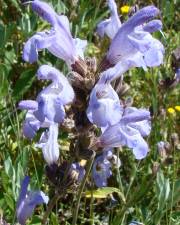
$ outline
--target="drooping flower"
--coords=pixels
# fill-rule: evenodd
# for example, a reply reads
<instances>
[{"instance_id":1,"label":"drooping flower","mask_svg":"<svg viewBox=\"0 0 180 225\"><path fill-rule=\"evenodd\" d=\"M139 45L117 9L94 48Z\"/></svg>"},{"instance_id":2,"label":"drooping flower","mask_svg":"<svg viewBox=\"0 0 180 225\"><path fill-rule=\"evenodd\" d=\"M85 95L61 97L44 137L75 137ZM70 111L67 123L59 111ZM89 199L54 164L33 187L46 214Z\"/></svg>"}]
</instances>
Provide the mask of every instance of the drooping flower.
<instances>
[{"instance_id":1,"label":"drooping flower","mask_svg":"<svg viewBox=\"0 0 180 225\"><path fill-rule=\"evenodd\" d=\"M163 61L164 48L160 41L152 37L150 33L158 30L162 28L162 23L158 20L154 20L147 22L152 19L157 15L158 15L159 11L156 7L152 6L148 6L143 8L136 13L118 29L116 34L111 43L105 59L110 65L115 67L109 71L107 77L107 72L105 71L106 80L109 75L109 80L115 79L123 73L129 69L133 67L141 67L146 69L147 65L149 67L159 66Z\"/></svg>"},{"instance_id":2,"label":"drooping flower","mask_svg":"<svg viewBox=\"0 0 180 225\"><path fill-rule=\"evenodd\" d=\"M42 134L39 141L36 145L36 147L38 147L42 149L43 155L45 160L49 166L57 163L57 162L59 158L59 152L58 135L58 124L56 123L49 125L49 129L42 133Z\"/></svg>"},{"instance_id":3,"label":"drooping flower","mask_svg":"<svg viewBox=\"0 0 180 225\"><path fill-rule=\"evenodd\" d=\"M118 96L114 89L112 88L111 84L103 82L102 83L101 81L96 84L91 93L90 96L89 104L87 109L87 113L88 119L99 127L104 127L116 124L121 118L123 111L123 109L120 103L119 97Z\"/></svg>"},{"instance_id":4,"label":"drooping flower","mask_svg":"<svg viewBox=\"0 0 180 225\"><path fill-rule=\"evenodd\" d=\"M141 109L139 109L132 113L123 116L121 120L116 124L112 126L109 126L100 137L99 140L100 146L103 147L107 148L114 147L126 146L132 149L136 159L142 159L147 156L148 150L148 146L147 144L141 135L142 131L139 127L136 127L136 129L132 127L132 124L136 124L145 120L149 120L150 119L150 115L149 111Z\"/></svg>"},{"instance_id":5,"label":"drooping flower","mask_svg":"<svg viewBox=\"0 0 180 225\"><path fill-rule=\"evenodd\" d=\"M115 35L116 34L118 29L120 28L121 24L117 11L117 7L115 1L113 0L108 0L108 5L110 9L111 13L111 17L110 18L100 22L97 26L97 33L102 37L106 34L111 40Z\"/></svg>"},{"instance_id":6,"label":"drooping flower","mask_svg":"<svg viewBox=\"0 0 180 225\"><path fill-rule=\"evenodd\" d=\"M78 60L79 56L83 56L83 52L87 43L88 42L78 39L73 39L72 35L71 35L69 22L67 17L63 15L58 15L47 3L38 0L34 0L31 4L34 11L41 17L52 25L52 28L48 31L38 32L28 40L25 44L23 52L23 59L28 62L32 63L38 60L38 51L42 49L46 48L54 55L59 58L64 60L68 65L74 64L76 60Z\"/></svg>"},{"instance_id":7,"label":"drooping flower","mask_svg":"<svg viewBox=\"0 0 180 225\"><path fill-rule=\"evenodd\" d=\"M16 208L16 214L18 222L22 225L25 225L27 219L31 216L33 212L35 207L40 204L44 204L43 203L47 204L49 199L42 191L29 191L27 190L30 178L27 175L22 182L19 197Z\"/></svg>"}]
</instances>

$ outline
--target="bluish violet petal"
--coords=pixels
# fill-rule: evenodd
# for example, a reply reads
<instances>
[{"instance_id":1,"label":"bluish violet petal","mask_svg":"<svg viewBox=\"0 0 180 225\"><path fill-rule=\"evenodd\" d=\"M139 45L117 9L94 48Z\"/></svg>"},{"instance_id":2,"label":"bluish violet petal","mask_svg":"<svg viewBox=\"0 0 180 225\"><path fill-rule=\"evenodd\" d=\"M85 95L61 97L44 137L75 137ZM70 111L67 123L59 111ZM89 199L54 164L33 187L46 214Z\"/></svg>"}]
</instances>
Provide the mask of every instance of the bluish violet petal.
<instances>
[{"instance_id":1,"label":"bluish violet petal","mask_svg":"<svg viewBox=\"0 0 180 225\"><path fill-rule=\"evenodd\" d=\"M48 22L54 26L55 24L56 26L57 20L57 15L51 6L45 2L37 0L33 0L35 1L32 1L31 6L32 4L32 9L41 17Z\"/></svg>"},{"instance_id":2,"label":"bluish violet petal","mask_svg":"<svg viewBox=\"0 0 180 225\"><path fill-rule=\"evenodd\" d=\"M152 67L158 66L163 63L164 48L163 45L157 40L155 38L152 44L152 47L145 53L144 58L145 61L147 66Z\"/></svg>"},{"instance_id":3,"label":"bluish violet petal","mask_svg":"<svg viewBox=\"0 0 180 225\"><path fill-rule=\"evenodd\" d=\"M124 30L124 27L127 27L127 29L131 29L129 28L134 27L141 25L146 22L152 19L159 14L160 11L155 6L151 5L152 6L147 6L143 8L138 11L126 22L122 25Z\"/></svg>"},{"instance_id":4,"label":"bluish violet petal","mask_svg":"<svg viewBox=\"0 0 180 225\"><path fill-rule=\"evenodd\" d=\"M42 134L38 144L36 144L36 146L42 149L43 155L45 160L48 164L49 165L53 165L51 164L57 163L59 156L59 152L58 137L58 124L51 124L48 132L43 132L43 134Z\"/></svg>"},{"instance_id":5,"label":"bluish violet petal","mask_svg":"<svg viewBox=\"0 0 180 225\"><path fill-rule=\"evenodd\" d=\"M54 30L52 28L50 31L44 32L38 32L36 35L35 43L37 47L38 50L47 48L51 46L52 44L56 42L56 34Z\"/></svg>"},{"instance_id":6,"label":"bluish violet petal","mask_svg":"<svg viewBox=\"0 0 180 225\"><path fill-rule=\"evenodd\" d=\"M105 148L109 148L118 147L122 145L121 135L120 130L120 125L119 123L112 126L109 126L100 137L99 139L101 146Z\"/></svg>"},{"instance_id":7,"label":"bluish violet petal","mask_svg":"<svg viewBox=\"0 0 180 225\"><path fill-rule=\"evenodd\" d=\"M107 54L107 59L108 59L110 63L115 64L119 61L126 58L127 56L130 57L137 52L137 49L135 48L134 47L127 38L127 36L134 32L134 28L137 26L142 25L142 24L150 19L151 19L159 13L159 11L156 7L152 6L147 6L149 7L145 7L137 12L137 13L121 26L113 39L109 48L109 50Z\"/></svg>"},{"instance_id":8,"label":"bluish violet petal","mask_svg":"<svg viewBox=\"0 0 180 225\"><path fill-rule=\"evenodd\" d=\"M62 103L61 99L59 99L57 98L54 103L55 113L54 118L54 122L59 123L60 123L64 120L65 116L65 110L62 104Z\"/></svg>"},{"instance_id":9,"label":"bluish violet petal","mask_svg":"<svg viewBox=\"0 0 180 225\"><path fill-rule=\"evenodd\" d=\"M112 175L111 168L110 170L111 165L109 161L107 160L105 160L103 156L100 156L96 158L93 165L92 174L94 181L97 187L100 187L107 186L107 179Z\"/></svg>"},{"instance_id":10,"label":"bluish violet petal","mask_svg":"<svg viewBox=\"0 0 180 225\"><path fill-rule=\"evenodd\" d=\"M57 81L58 83L59 79L59 76L60 72L58 70L51 66L47 65L41 65L38 70L37 73L37 78L40 80L51 80L56 82Z\"/></svg>"},{"instance_id":11,"label":"bluish violet petal","mask_svg":"<svg viewBox=\"0 0 180 225\"><path fill-rule=\"evenodd\" d=\"M140 160L146 157L149 151L147 143L146 143L142 137L141 137L138 139L137 146L133 147L133 153L136 159Z\"/></svg>"},{"instance_id":12,"label":"bluish violet petal","mask_svg":"<svg viewBox=\"0 0 180 225\"><path fill-rule=\"evenodd\" d=\"M147 32L152 33L154 32L162 29L162 22L159 20L153 20L147 23L147 24L143 26L143 30Z\"/></svg>"},{"instance_id":13,"label":"bluish violet petal","mask_svg":"<svg viewBox=\"0 0 180 225\"><path fill-rule=\"evenodd\" d=\"M22 109L29 110L36 110L38 106L38 103L36 101L32 100L23 100L19 102L18 107L18 108L24 110Z\"/></svg>"},{"instance_id":14,"label":"bluish violet petal","mask_svg":"<svg viewBox=\"0 0 180 225\"><path fill-rule=\"evenodd\" d=\"M142 136L144 137L149 135L151 130L151 122L148 120L143 120L143 121L132 123L130 123L127 125L139 131ZM127 107L125 110L124 115L129 115L127 114L134 113L136 111L138 111L138 109L134 107Z\"/></svg>"},{"instance_id":15,"label":"bluish violet petal","mask_svg":"<svg viewBox=\"0 0 180 225\"><path fill-rule=\"evenodd\" d=\"M117 94L110 84L106 84L102 82L102 79L101 82L96 84L91 93L90 98L89 105L87 109L87 115L89 119L92 123L94 123L99 127L104 127L108 125L112 125L118 122L121 118L123 112L122 107L120 104L120 102L119 98ZM112 118L112 114L114 115Z\"/></svg>"},{"instance_id":16,"label":"bluish violet petal","mask_svg":"<svg viewBox=\"0 0 180 225\"><path fill-rule=\"evenodd\" d=\"M136 111L134 111L134 112L127 115L123 116L120 122L122 124L126 124L130 123L139 122L145 120L149 120L150 118L150 112L147 110L140 109Z\"/></svg>"},{"instance_id":17,"label":"bluish violet petal","mask_svg":"<svg viewBox=\"0 0 180 225\"><path fill-rule=\"evenodd\" d=\"M150 50L150 48L152 44L152 40L151 38L147 38L137 39L137 38L130 35L127 36L127 37L130 42L134 47L135 48L141 52L146 52L149 48ZM150 37L150 34L149 35Z\"/></svg>"},{"instance_id":18,"label":"bluish violet petal","mask_svg":"<svg viewBox=\"0 0 180 225\"><path fill-rule=\"evenodd\" d=\"M38 106L38 110L34 111L33 113L36 118L41 122L44 122L45 118L45 111L44 113L45 109L45 105L46 103L44 98L43 97L39 97L38 99L37 97Z\"/></svg>"},{"instance_id":19,"label":"bluish violet petal","mask_svg":"<svg viewBox=\"0 0 180 225\"><path fill-rule=\"evenodd\" d=\"M58 15L58 20L59 22L62 26L67 32L69 35L70 38L72 36L70 30L70 26L69 22L68 17L64 15L60 15L59 17Z\"/></svg>"},{"instance_id":20,"label":"bluish violet petal","mask_svg":"<svg viewBox=\"0 0 180 225\"><path fill-rule=\"evenodd\" d=\"M47 204L49 200L48 196L45 195L44 192L40 191L31 191L28 196L27 200L26 201L29 206L34 206L45 203L46 204Z\"/></svg>"},{"instance_id":21,"label":"bluish violet petal","mask_svg":"<svg viewBox=\"0 0 180 225\"><path fill-rule=\"evenodd\" d=\"M138 131L128 126L121 126L121 131L120 129L121 136L121 140L122 146L126 146L133 149L133 153L135 156L135 158L140 160L141 159L145 157L146 157L147 154L149 150L148 151L148 146L146 142L144 140Z\"/></svg>"},{"instance_id":22,"label":"bluish violet petal","mask_svg":"<svg viewBox=\"0 0 180 225\"><path fill-rule=\"evenodd\" d=\"M109 7L111 12L111 16L110 19L107 19L101 22L97 25L97 33L102 37L103 37L105 33L110 39L113 39L121 25L121 23L117 12L117 8L116 4L114 0L110 0L108 1L108 5Z\"/></svg>"},{"instance_id":23,"label":"bluish violet petal","mask_svg":"<svg viewBox=\"0 0 180 225\"><path fill-rule=\"evenodd\" d=\"M28 111L26 115L26 116L23 126L23 133L26 138L32 139L36 134L36 133L40 127L41 125L40 121L37 120L33 114L33 111Z\"/></svg>"},{"instance_id":24,"label":"bluish violet petal","mask_svg":"<svg viewBox=\"0 0 180 225\"><path fill-rule=\"evenodd\" d=\"M52 45L48 47L48 50L54 55L59 58L63 60L69 65L73 64L77 58L76 57L76 51L73 40L72 38L68 37L69 36L65 30L64 34L59 31L60 30L56 31L56 42L52 43Z\"/></svg>"},{"instance_id":25,"label":"bluish violet petal","mask_svg":"<svg viewBox=\"0 0 180 225\"><path fill-rule=\"evenodd\" d=\"M32 63L36 62L38 59L38 54L37 47L35 41L37 36L35 35L32 37L25 43L23 51L23 60L28 61L26 62Z\"/></svg>"},{"instance_id":26,"label":"bluish violet petal","mask_svg":"<svg viewBox=\"0 0 180 225\"><path fill-rule=\"evenodd\" d=\"M113 153L113 148L104 148L103 151L103 157L106 158L112 157Z\"/></svg>"},{"instance_id":27,"label":"bluish violet petal","mask_svg":"<svg viewBox=\"0 0 180 225\"><path fill-rule=\"evenodd\" d=\"M106 33L106 29L109 24L111 21L110 19L108 19L101 21L97 26L97 30L96 30L98 34L101 38L104 37L105 33Z\"/></svg>"},{"instance_id":28,"label":"bluish violet petal","mask_svg":"<svg viewBox=\"0 0 180 225\"><path fill-rule=\"evenodd\" d=\"M33 139L36 134L36 130L33 129L29 121L25 121L23 125L23 133L25 137L29 139Z\"/></svg>"},{"instance_id":29,"label":"bluish violet petal","mask_svg":"<svg viewBox=\"0 0 180 225\"><path fill-rule=\"evenodd\" d=\"M65 105L70 103L74 101L75 95L74 91L66 77L63 74L53 67L46 65L44 65L40 67L40 68L37 75L39 79L45 79L49 80L49 79L53 81L53 83L48 86L40 92L37 98L38 100L36 101L41 101L41 98L43 102L48 101L48 96L50 96L55 99L57 98L61 100L62 104Z\"/></svg>"},{"instance_id":30,"label":"bluish violet petal","mask_svg":"<svg viewBox=\"0 0 180 225\"><path fill-rule=\"evenodd\" d=\"M99 127L104 127L108 125L113 125L120 121L122 113L120 112L122 112L121 108L120 103L116 103L114 100L110 99L106 98L108 99L99 99L97 103L90 108L88 106L87 115L91 122L91 116L89 116L89 112L92 113L92 122L98 126Z\"/></svg>"},{"instance_id":31,"label":"bluish violet petal","mask_svg":"<svg viewBox=\"0 0 180 225\"><path fill-rule=\"evenodd\" d=\"M39 191L35 191L37 192L29 192L29 193L26 197L22 203L19 207L17 211L17 218L18 222L22 225L25 225L27 219L31 216L33 212L35 207L40 204L45 203L47 204L48 202L48 196L46 196L43 192Z\"/></svg>"},{"instance_id":32,"label":"bluish violet petal","mask_svg":"<svg viewBox=\"0 0 180 225\"><path fill-rule=\"evenodd\" d=\"M74 43L76 51L76 56L78 56L82 58L83 60L84 58L84 52L86 48L87 44L87 41L86 40L82 40L78 38L75 38L74 41Z\"/></svg>"},{"instance_id":33,"label":"bluish violet petal","mask_svg":"<svg viewBox=\"0 0 180 225\"><path fill-rule=\"evenodd\" d=\"M30 177L29 176L25 176L25 177L22 182L21 184L21 188L19 196L17 203L17 206L16 207L18 208L22 202L26 197L27 193L27 189L30 181Z\"/></svg>"},{"instance_id":34,"label":"bluish violet petal","mask_svg":"<svg viewBox=\"0 0 180 225\"><path fill-rule=\"evenodd\" d=\"M100 82L99 80L100 84L102 82L109 83L114 80L122 76L123 74L124 73L130 69L130 68L134 66L134 62L133 62L129 60L124 60L120 61L113 67L101 73L100 78Z\"/></svg>"}]
</instances>

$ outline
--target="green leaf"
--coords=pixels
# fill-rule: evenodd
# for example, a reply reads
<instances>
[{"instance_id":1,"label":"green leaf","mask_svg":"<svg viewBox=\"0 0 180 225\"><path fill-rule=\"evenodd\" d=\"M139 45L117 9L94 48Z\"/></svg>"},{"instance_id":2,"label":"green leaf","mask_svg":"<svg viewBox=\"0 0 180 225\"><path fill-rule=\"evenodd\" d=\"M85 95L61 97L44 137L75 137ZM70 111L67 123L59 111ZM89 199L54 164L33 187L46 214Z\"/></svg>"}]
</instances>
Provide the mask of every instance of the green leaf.
<instances>
[{"instance_id":1,"label":"green leaf","mask_svg":"<svg viewBox=\"0 0 180 225\"><path fill-rule=\"evenodd\" d=\"M35 70L33 69L28 69L30 70L25 70L21 75L17 82L16 83L14 88L13 95L16 99L19 99L21 96L22 95L30 88L35 78Z\"/></svg>"},{"instance_id":2,"label":"green leaf","mask_svg":"<svg viewBox=\"0 0 180 225\"><path fill-rule=\"evenodd\" d=\"M13 198L10 194L6 193L4 193L4 197L7 204L12 211L14 211L15 205Z\"/></svg>"},{"instance_id":3,"label":"green leaf","mask_svg":"<svg viewBox=\"0 0 180 225\"><path fill-rule=\"evenodd\" d=\"M8 75L8 70L5 64L0 64L0 96L6 96L8 92L8 89L9 83L7 79Z\"/></svg>"},{"instance_id":4,"label":"green leaf","mask_svg":"<svg viewBox=\"0 0 180 225\"><path fill-rule=\"evenodd\" d=\"M125 202L125 198L123 194L118 188L110 187L104 187L102 188L98 188L100 189L90 191L86 191L85 195L87 199L88 198L92 198L91 197L92 194L94 198L106 198L111 194L114 192L118 194L121 198L123 202Z\"/></svg>"},{"instance_id":5,"label":"green leaf","mask_svg":"<svg viewBox=\"0 0 180 225\"><path fill-rule=\"evenodd\" d=\"M51 215L51 224L54 225L58 225L59 224L58 217L55 213L52 212Z\"/></svg>"}]
</instances>

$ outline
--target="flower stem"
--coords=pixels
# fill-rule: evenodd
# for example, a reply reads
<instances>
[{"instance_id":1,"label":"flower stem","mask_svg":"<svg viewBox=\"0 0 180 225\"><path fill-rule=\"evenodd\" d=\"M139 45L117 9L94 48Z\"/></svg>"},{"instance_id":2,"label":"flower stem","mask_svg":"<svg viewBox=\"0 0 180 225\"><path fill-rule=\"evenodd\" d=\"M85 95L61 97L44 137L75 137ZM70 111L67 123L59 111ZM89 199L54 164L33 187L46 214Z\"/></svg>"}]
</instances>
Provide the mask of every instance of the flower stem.
<instances>
[{"instance_id":1,"label":"flower stem","mask_svg":"<svg viewBox=\"0 0 180 225\"><path fill-rule=\"evenodd\" d=\"M96 154L94 150L93 153L90 159L87 164L87 168L86 173L81 183L77 196L77 201L76 206L73 213L73 218L72 225L76 225L78 215L80 203L81 198L82 194L83 191L87 180L89 174L94 160L95 154Z\"/></svg>"},{"instance_id":2,"label":"flower stem","mask_svg":"<svg viewBox=\"0 0 180 225\"><path fill-rule=\"evenodd\" d=\"M54 206L58 200L61 196L58 192L54 195L54 196L50 201L48 205L48 207L44 215L42 220L42 224L46 224L47 222L48 217L50 213L54 207Z\"/></svg>"}]
</instances>

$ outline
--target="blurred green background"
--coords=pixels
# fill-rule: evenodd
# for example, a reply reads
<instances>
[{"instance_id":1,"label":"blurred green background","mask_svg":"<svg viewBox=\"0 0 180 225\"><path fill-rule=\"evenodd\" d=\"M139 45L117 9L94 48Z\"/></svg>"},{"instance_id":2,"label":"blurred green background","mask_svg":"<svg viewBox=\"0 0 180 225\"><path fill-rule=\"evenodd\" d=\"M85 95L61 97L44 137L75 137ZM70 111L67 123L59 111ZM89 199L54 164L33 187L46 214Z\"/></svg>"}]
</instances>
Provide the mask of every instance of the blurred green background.
<instances>
[{"instance_id":1,"label":"blurred green background","mask_svg":"<svg viewBox=\"0 0 180 225\"><path fill-rule=\"evenodd\" d=\"M120 154L122 165L119 171L115 171L113 185L120 189L120 176L122 186L126 194L127 203L123 203L120 198L114 206L108 197L104 199L87 199L83 197L78 224L111 224L115 225L122 224L127 224L134 219L147 224L156 225L161 224L176 225L180 224L180 148L178 139L180 124L180 111L176 106L180 106L180 84L170 86L175 74L172 65L172 54L175 49L180 46L180 0L140 1L123 1L117 0L119 15L121 6L128 5L132 7L136 4L140 7L153 4L160 8L164 36L159 32L154 35L164 44L166 50L164 64L158 68L149 69L147 73L140 69L134 69L128 72L124 79L131 88L123 98L132 97L136 107L150 107L153 117L152 121L153 125L151 135L148 139L150 147L150 154L146 159L139 163L126 151ZM0 224L4 220L11 224L15 223L15 206L19 191L21 178L28 173L31 177L31 187L40 188L51 194L44 177L44 164L41 153L35 149L34 143L24 139L21 130L24 113L17 110L17 102L23 99L34 99L43 85L34 77L39 65L49 63L67 74L67 69L63 62L46 51L40 52L39 62L33 64L25 63L22 59L23 44L35 33L49 28L49 24L43 21L27 6L22 5L20 1L14 0L0 0L0 117L1 121L0 127ZM88 40L86 55L95 56L99 59L104 55L108 48L109 42L107 38L101 40L95 32L97 24L104 18L108 18L109 12L105 1L99 0L53 0L49 2L58 13L62 13L68 16L71 24L71 29L74 36ZM69 194L69 197L58 202L56 209L51 215L49 224L57 224L66 225L71 224L72 217L71 211L73 196ZM165 160L158 153L156 144L160 141L165 141L169 143L169 151ZM66 134L61 134L61 157L68 158L67 147L68 141ZM40 220L44 211L44 207L39 207L29 224L41 224ZM127 15L123 14L121 18L122 22L127 19ZM155 171L158 166L159 170Z\"/></svg>"}]
</instances>

